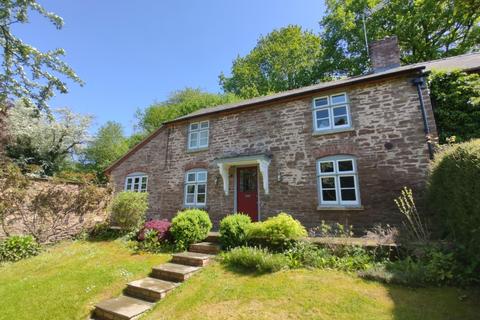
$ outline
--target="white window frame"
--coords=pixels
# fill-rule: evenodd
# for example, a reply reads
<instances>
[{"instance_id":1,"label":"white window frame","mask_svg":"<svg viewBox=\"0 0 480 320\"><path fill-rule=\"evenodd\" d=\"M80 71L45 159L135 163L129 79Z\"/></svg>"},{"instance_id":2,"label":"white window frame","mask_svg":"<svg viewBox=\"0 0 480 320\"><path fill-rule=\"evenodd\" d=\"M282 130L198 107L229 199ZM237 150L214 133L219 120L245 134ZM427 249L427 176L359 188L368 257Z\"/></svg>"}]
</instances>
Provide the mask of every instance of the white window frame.
<instances>
[{"instance_id":1,"label":"white window frame","mask_svg":"<svg viewBox=\"0 0 480 320\"><path fill-rule=\"evenodd\" d=\"M186 172L185 176L184 199L184 205L187 207L205 207L207 202L207 188L208 174L207 170L203 169L194 169ZM199 194L198 189L199 185L205 185L205 192L200 194L205 194L205 199L203 203L198 203L198 196ZM194 202L188 202L188 195L192 195L192 193L188 193L188 186L194 186L194 191L193 195L194 197ZM205 174L205 179L203 180L199 179L200 174ZM189 176L193 175L195 180L189 180Z\"/></svg>"},{"instance_id":2,"label":"white window frame","mask_svg":"<svg viewBox=\"0 0 480 320\"><path fill-rule=\"evenodd\" d=\"M313 127L315 132L335 131L344 129L348 129L352 127L350 112L350 106L348 96L346 92L342 92L327 96L323 96L314 98L312 102L313 114ZM335 118L334 113L334 109L340 108L344 106L346 110L347 124L341 125L335 125L334 122ZM321 111L322 110L326 110L328 114L328 117L318 119L329 119L329 127L318 127L317 111ZM342 95L345 97L345 101L338 103L333 103L331 98ZM321 100L326 99L328 104L320 106L316 106L316 101Z\"/></svg>"},{"instance_id":3,"label":"white window frame","mask_svg":"<svg viewBox=\"0 0 480 320\"><path fill-rule=\"evenodd\" d=\"M361 204L356 158L351 156L334 156L322 158L317 160L317 179L318 191L319 207L359 207ZM327 201L323 199L323 193L322 178L333 178L335 183L334 189L335 191L336 201ZM341 189L355 189L355 200L342 200ZM340 182L340 177L353 177L354 187L342 188ZM348 171L339 171L339 162L343 161L352 161L352 170ZM333 172L321 172L321 163L333 163Z\"/></svg>"},{"instance_id":4,"label":"white window frame","mask_svg":"<svg viewBox=\"0 0 480 320\"><path fill-rule=\"evenodd\" d=\"M124 191L141 192L147 192L148 184L148 178L147 174L143 173L133 173L126 176L125 180ZM135 184L135 178L139 178L139 182ZM145 183L143 183L143 179L145 179ZM145 185L145 188L143 188L143 185Z\"/></svg>"},{"instance_id":5,"label":"white window frame","mask_svg":"<svg viewBox=\"0 0 480 320\"><path fill-rule=\"evenodd\" d=\"M209 130L210 126L208 120L204 121L196 122L189 124L187 147L188 150L195 150L208 148L209 142ZM202 141L201 135L205 133L206 131L206 143L201 144L201 139ZM193 141L195 141L195 145L191 146Z\"/></svg>"}]
</instances>

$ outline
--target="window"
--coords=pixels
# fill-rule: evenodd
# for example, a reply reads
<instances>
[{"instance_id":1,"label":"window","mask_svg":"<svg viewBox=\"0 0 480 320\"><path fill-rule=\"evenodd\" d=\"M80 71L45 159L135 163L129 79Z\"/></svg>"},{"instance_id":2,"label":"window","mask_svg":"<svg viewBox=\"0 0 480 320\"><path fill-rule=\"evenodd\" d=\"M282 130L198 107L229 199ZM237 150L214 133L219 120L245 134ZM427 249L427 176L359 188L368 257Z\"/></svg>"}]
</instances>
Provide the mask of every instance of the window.
<instances>
[{"instance_id":1,"label":"window","mask_svg":"<svg viewBox=\"0 0 480 320\"><path fill-rule=\"evenodd\" d=\"M315 131L320 131L347 128L351 128L351 122L349 112L349 108L348 99L346 93L332 95L313 99L313 115Z\"/></svg>"},{"instance_id":2,"label":"window","mask_svg":"<svg viewBox=\"0 0 480 320\"><path fill-rule=\"evenodd\" d=\"M185 180L185 205L190 206L205 206L206 202L207 184L207 171L203 170L194 170L186 173Z\"/></svg>"},{"instance_id":3,"label":"window","mask_svg":"<svg viewBox=\"0 0 480 320\"><path fill-rule=\"evenodd\" d=\"M357 206L360 204L359 197L359 192L357 172L355 159L351 157L325 157L317 161L318 182L319 190L320 206Z\"/></svg>"},{"instance_id":4,"label":"window","mask_svg":"<svg viewBox=\"0 0 480 320\"><path fill-rule=\"evenodd\" d=\"M209 137L209 121L202 121L204 122L190 123L189 128L188 149L191 150L199 149L208 147Z\"/></svg>"},{"instance_id":5,"label":"window","mask_svg":"<svg viewBox=\"0 0 480 320\"><path fill-rule=\"evenodd\" d=\"M146 175L142 173L135 173L127 176L125 182L125 191L144 192L148 191L147 190L147 175Z\"/></svg>"}]
</instances>

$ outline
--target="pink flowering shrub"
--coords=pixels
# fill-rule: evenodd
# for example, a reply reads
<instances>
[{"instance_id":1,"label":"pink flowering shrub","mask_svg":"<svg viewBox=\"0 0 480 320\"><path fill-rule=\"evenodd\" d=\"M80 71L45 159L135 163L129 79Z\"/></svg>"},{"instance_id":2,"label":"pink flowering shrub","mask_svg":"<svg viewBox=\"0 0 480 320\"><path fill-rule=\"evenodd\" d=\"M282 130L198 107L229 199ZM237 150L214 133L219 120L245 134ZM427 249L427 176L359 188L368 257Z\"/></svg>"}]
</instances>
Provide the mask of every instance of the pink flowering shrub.
<instances>
[{"instance_id":1,"label":"pink flowering shrub","mask_svg":"<svg viewBox=\"0 0 480 320\"><path fill-rule=\"evenodd\" d=\"M165 220L151 220L147 222L146 222L143 227L139 232L138 236L138 240L141 241L145 240L145 233L148 231L156 231L157 235L159 241L163 241L168 239L170 236L170 228L171 224L169 221Z\"/></svg>"}]
</instances>

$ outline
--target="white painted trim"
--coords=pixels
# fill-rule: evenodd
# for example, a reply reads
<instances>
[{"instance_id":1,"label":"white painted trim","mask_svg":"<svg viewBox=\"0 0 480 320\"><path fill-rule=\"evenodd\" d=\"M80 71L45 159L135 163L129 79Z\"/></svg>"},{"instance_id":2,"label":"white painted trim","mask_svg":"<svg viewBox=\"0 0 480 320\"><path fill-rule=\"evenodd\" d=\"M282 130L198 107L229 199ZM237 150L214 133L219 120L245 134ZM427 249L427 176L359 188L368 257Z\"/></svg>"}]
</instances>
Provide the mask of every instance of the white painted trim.
<instances>
[{"instance_id":1,"label":"white painted trim","mask_svg":"<svg viewBox=\"0 0 480 320\"><path fill-rule=\"evenodd\" d=\"M313 129L314 133L330 132L334 130L350 129L353 126L351 118L350 109L350 103L348 95L346 92L342 92L326 96L316 97L312 99L312 115ZM346 115L348 124L344 125L334 126L334 114L333 109L337 108L346 106ZM317 117L316 112L322 110L328 110L329 127L319 128L317 126ZM332 96L345 95L345 102L334 104L332 102ZM326 97L328 101L328 105L316 107L315 105L315 101Z\"/></svg>"},{"instance_id":2,"label":"white painted trim","mask_svg":"<svg viewBox=\"0 0 480 320\"><path fill-rule=\"evenodd\" d=\"M228 196L229 189L229 185L228 172L229 168L234 166L251 165L258 165L259 170L262 175L262 185L264 189L265 194L269 195L269 175L268 171L271 159L263 155L258 155L254 156L248 156L219 159L215 161L219 169L221 177L222 175L224 193Z\"/></svg>"},{"instance_id":3,"label":"white painted trim","mask_svg":"<svg viewBox=\"0 0 480 320\"><path fill-rule=\"evenodd\" d=\"M136 173L131 173L126 176L125 178L124 187L124 191L141 192L147 192L148 190L148 183L149 179L147 174L140 172L134 172ZM139 188L135 191L134 184L134 180L135 178L139 178ZM145 189L146 190L142 191L142 180L144 177L146 178ZM128 180L131 179L131 184L132 188L128 189L127 190Z\"/></svg>"}]
</instances>

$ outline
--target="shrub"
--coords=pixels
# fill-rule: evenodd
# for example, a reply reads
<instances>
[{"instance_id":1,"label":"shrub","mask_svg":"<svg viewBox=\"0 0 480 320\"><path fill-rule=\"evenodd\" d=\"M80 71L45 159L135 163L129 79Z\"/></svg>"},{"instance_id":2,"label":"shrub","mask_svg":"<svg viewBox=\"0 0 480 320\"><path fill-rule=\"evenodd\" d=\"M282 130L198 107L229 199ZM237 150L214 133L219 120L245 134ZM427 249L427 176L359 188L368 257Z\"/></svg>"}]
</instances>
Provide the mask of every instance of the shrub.
<instances>
[{"instance_id":1,"label":"shrub","mask_svg":"<svg viewBox=\"0 0 480 320\"><path fill-rule=\"evenodd\" d=\"M413 286L437 285L454 284L467 284L463 279L463 267L455 258L455 252L446 252L437 248L428 248L421 250L421 254L408 256L404 259L395 261L389 261L370 270L360 273L360 277L385 282Z\"/></svg>"},{"instance_id":2,"label":"shrub","mask_svg":"<svg viewBox=\"0 0 480 320\"><path fill-rule=\"evenodd\" d=\"M250 247L237 247L226 253L221 256L222 262L232 268L250 272L266 273L275 272L288 267L289 263L287 257L282 254L271 254L267 249Z\"/></svg>"},{"instance_id":3,"label":"shrub","mask_svg":"<svg viewBox=\"0 0 480 320\"><path fill-rule=\"evenodd\" d=\"M438 154L432 164L428 183L427 198L430 208L444 235L464 247L471 257L480 257L480 139L451 146L447 148Z\"/></svg>"},{"instance_id":4,"label":"shrub","mask_svg":"<svg viewBox=\"0 0 480 320\"><path fill-rule=\"evenodd\" d=\"M307 236L307 232L300 222L289 215L285 213L281 213L276 216L269 218L265 221L261 222L253 223L248 229L247 235L250 243L264 245L272 249L281 250L287 247L293 242L303 237Z\"/></svg>"},{"instance_id":5,"label":"shrub","mask_svg":"<svg viewBox=\"0 0 480 320\"><path fill-rule=\"evenodd\" d=\"M212 227L211 221L207 212L203 210L195 209L188 209L177 213L177 214L172 220L170 231L178 249L183 250L187 248L191 244L203 240L207 237L208 233Z\"/></svg>"},{"instance_id":6,"label":"shrub","mask_svg":"<svg viewBox=\"0 0 480 320\"><path fill-rule=\"evenodd\" d=\"M10 261L14 262L26 258L37 255L40 251L40 246L32 236L11 236L0 243L0 261Z\"/></svg>"},{"instance_id":7,"label":"shrub","mask_svg":"<svg viewBox=\"0 0 480 320\"><path fill-rule=\"evenodd\" d=\"M158 241L163 241L167 240L170 236L170 230L171 224L169 221L165 220L151 220L147 222L146 222L142 228L140 230L138 234L138 240L142 241L145 240L145 236L146 232L151 231L155 231Z\"/></svg>"},{"instance_id":8,"label":"shrub","mask_svg":"<svg viewBox=\"0 0 480 320\"><path fill-rule=\"evenodd\" d=\"M127 230L131 230L137 228L144 220L144 216L148 206L148 194L140 192L119 192L114 198L111 205L111 219L113 224Z\"/></svg>"},{"instance_id":9,"label":"shrub","mask_svg":"<svg viewBox=\"0 0 480 320\"><path fill-rule=\"evenodd\" d=\"M220 223L220 242L223 248L228 250L236 247L243 246L247 244L247 233L248 229L251 225L251 220L249 216L242 214L236 213L238 214L229 215L223 219Z\"/></svg>"}]
</instances>

